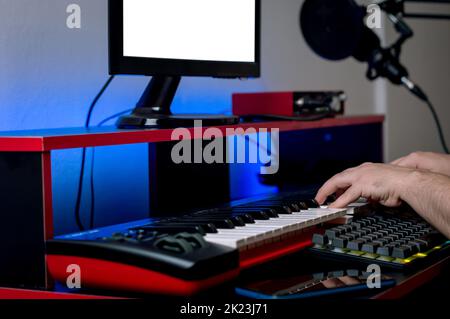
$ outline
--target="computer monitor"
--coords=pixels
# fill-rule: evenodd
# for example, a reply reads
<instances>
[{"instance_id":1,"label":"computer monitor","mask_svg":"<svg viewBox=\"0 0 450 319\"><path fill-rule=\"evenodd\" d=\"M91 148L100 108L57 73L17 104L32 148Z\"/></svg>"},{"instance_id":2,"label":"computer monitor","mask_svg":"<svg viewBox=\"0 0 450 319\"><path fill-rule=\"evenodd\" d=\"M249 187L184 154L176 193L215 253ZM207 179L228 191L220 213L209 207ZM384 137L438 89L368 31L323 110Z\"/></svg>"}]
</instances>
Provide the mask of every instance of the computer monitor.
<instances>
[{"instance_id":1,"label":"computer monitor","mask_svg":"<svg viewBox=\"0 0 450 319\"><path fill-rule=\"evenodd\" d=\"M194 120L203 120L205 125L215 125L234 124L239 120L234 116L172 115L171 106L182 76L201 76L225 78L237 78L258 77L260 73L260 0L109 0L109 13L110 75L127 74L152 76L150 83L131 115L122 117L118 122L119 128L137 128L193 126Z\"/></svg>"}]
</instances>

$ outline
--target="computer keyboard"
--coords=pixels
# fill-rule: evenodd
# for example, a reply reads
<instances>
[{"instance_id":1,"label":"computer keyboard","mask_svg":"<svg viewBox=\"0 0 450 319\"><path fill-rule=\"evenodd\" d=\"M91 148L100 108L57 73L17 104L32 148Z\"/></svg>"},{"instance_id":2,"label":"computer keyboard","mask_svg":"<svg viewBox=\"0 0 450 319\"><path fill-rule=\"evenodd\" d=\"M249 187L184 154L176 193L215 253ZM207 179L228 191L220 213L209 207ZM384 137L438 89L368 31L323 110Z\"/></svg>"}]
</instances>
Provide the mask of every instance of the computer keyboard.
<instances>
[{"instance_id":1,"label":"computer keyboard","mask_svg":"<svg viewBox=\"0 0 450 319\"><path fill-rule=\"evenodd\" d=\"M349 262L377 263L386 267L405 270L419 264L426 262L429 258L447 248L447 239L417 215L407 210L402 211L377 208L371 208L367 206L365 214L354 216L350 223L333 227L314 234L312 239L314 246L311 251L323 257L345 260Z\"/></svg>"}]
</instances>

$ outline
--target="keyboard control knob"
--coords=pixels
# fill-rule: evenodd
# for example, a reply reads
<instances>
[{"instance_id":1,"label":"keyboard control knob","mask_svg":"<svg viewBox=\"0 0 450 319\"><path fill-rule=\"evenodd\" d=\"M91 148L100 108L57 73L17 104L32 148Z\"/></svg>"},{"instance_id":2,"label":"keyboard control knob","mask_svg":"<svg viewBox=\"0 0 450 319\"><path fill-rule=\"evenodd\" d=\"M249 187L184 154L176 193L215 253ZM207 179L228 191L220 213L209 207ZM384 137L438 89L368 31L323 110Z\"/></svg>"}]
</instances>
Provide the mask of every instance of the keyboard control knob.
<instances>
[{"instance_id":1,"label":"keyboard control knob","mask_svg":"<svg viewBox=\"0 0 450 319\"><path fill-rule=\"evenodd\" d=\"M202 235L198 234L186 233L181 233L177 235L176 234L175 238L180 239L182 239L186 241L190 244L191 244L194 249L196 249L203 248L207 246L207 243Z\"/></svg>"},{"instance_id":2,"label":"keyboard control knob","mask_svg":"<svg viewBox=\"0 0 450 319\"><path fill-rule=\"evenodd\" d=\"M171 236L168 236L163 238L156 241L155 240L154 246L159 249L168 252L178 254L185 254L189 253L193 251L193 248L191 244L187 241L183 239L178 239Z\"/></svg>"}]
</instances>

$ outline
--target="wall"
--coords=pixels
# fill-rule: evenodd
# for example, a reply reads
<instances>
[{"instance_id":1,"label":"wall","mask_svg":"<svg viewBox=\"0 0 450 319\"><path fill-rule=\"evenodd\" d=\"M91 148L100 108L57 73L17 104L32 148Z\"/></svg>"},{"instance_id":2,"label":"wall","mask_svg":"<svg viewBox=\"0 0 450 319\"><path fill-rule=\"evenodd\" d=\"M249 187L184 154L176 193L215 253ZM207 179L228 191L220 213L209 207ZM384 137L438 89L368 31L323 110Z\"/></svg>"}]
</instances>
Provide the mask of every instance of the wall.
<instances>
[{"instance_id":1,"label":"wall","mask_svg":"<svg viewBox=\"0 0 450 319\"><path fill-rule=\"evenodd\" d=\"M404 48L402 56L402 62L409 70L411 79L420 85L427 93L434 105L440 117L448 143L450 143L450 97L449 93L450 85L450 21L407 19L415 34L414 38L408 41ZM387 115L387 158L391 160L417 150L442 152L442 148L439 142L437 131L430 112L424 103L412 96L404 88L387 85L387 103L386 107ZM407 12L433 12L443 14L450 14L450 5L407 5ZM387 30L387 37L391 42L396 34L390 26Z\"/></svg>"}]
</instances>

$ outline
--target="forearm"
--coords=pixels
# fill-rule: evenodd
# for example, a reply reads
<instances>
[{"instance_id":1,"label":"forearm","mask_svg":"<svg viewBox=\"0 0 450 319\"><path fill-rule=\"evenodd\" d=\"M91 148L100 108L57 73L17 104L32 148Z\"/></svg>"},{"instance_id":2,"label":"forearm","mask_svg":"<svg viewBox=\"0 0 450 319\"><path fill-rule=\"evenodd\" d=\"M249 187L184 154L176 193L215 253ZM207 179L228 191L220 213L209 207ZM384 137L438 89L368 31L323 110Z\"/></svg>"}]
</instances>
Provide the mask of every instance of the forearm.
<instances>
[{"instance_id":1,"label":"forearm","mask_svg":"<svg viewBox=\"0 0 450 319\"><path fill-rule=\"evenodd\" d=\"M412 173L410 177L404 181L401 197L406 202L420 215L448 238L450 238L450 178L444 175L417 171Z\"/></svg>"}]
</instances>

